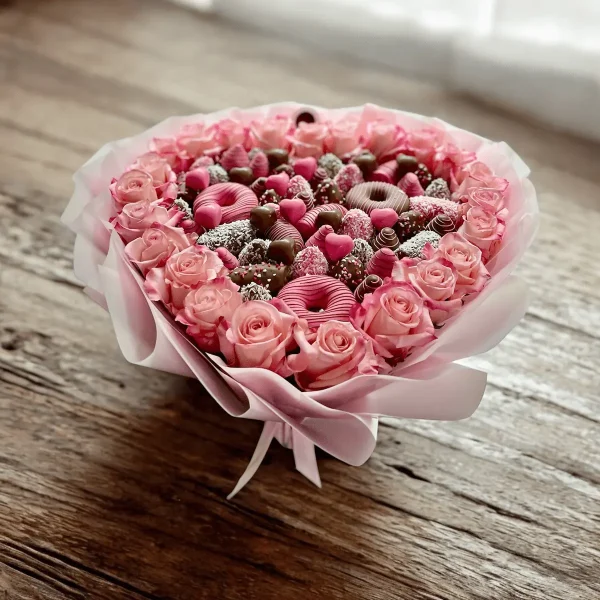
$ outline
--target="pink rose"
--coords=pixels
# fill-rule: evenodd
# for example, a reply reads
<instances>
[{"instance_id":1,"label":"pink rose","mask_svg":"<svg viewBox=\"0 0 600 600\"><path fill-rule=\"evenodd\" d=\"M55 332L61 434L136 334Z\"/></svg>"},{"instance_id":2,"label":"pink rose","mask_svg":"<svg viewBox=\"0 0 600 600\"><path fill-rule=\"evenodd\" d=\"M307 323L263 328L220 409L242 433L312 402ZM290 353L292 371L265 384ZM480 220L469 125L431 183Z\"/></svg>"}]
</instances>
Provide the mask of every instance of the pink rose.
<instances>
[{"instance_id":1,"label":"pink rose","mask_svg":"<svg viewBox=\"0 0 600 600\"><path fill-rule=\"evenodd\" d=\"M328 133L328 128L326 124L316 122L314 123L300 122L291 136L288 136L288 141L291 143L293 152L296 157L301 158L312 156L317 158L323 155L324 143Z\"/></svg>"},{"instance_id":2,"label":"pink rose","mask_svg":"<svg viewBox=\"0 0 600 600\"><path fill-rule=\"evenodd\" d=\"M413 286L406 282L388 281L373 293L366 295L361 305L357 305L351 314L351 321L356 328L362 330L374 341L376 351L383 356L397 362L405 359L413 348L423 346L435 339L435 331L428 311L423 300Z\"/></svg>"},{"instance_id":3,"label":"pink rose","mask_svg":"<svg viewBox=\"0 0 600 600\"><path fill-rule=\"evenodd\" d=\"M118 180L114 179L111 183L110 187L110 191L117 205L121 207L131 203L137 203L141 201L147 201L152 202L157 200L157 196L152 177L150 174L143 170L137 169L132 169L122 174Z\"/></svg>"},{"instance_id":4,"label":"pink rose","mask_svg":"<svg viewBox=\"0 0 600 600\"><path fill-rule=\"evenodd\" d=\"M350 119L329 124L329 132L325 140L325 152L333 153L341 158L346 159L356 154L361 150L359 126L358 119Z\"/></svg>"},{"instance_id":5,"label":"pink rose","mask_svg":"<svg viewBox=\"0 0 600 600\"><path fill-rule=\"evenodd\" d=\"M217 253L202 245L195 245L187 248L170 256L164 267L155 267L147 273L144 287L151 300L163 302L171 312L176 313L183 308L186 296L193 290L218 277L227 275L229 271L225 267Z\"/></svg>"},{"instance_id":6,"label":"pink rose","mask_svg":"<svg viewBox=\"0 0 600 600\"><path fill-rule=\"evenodd\" d=\"M462 292L456 291L457 273L451 262L438 256L427 260L405 258L395 264L392 275L394 281L402 281L410 283L424 299L426 305L429 310L432 322L437 325L441 324L462 307Z\"/></svg>"},{"instance_id":7,"label":"pink rose","mask_svg":"<svg viewBox=\"0 0 600 600\"><path fill-rule=\"evenodd\" d=\"M458 186L454 193L453 197L457 200L463 200L465 195L469 189L475 187L479 188L483 187L498 190L501 194L506 194L509 184L507 180L495 176L489 167L480 161L476 161L468 165L467 168L458 170L456 174L456 182Z\"/></svg>"},{"instance_id":8,"label":"pink rose","mask_svg":"<svg viewBox=\"0 0 600 600\"><path fill-rule=\"evenodd\" d=\"M293 130L293 123L291 119L284 115L279 115L272 118L259 121L253 121L250 127L251 136L253 145L264 150L280 148L288 150L290 146L288 139Z\"/></svg>"},{"instance_id":9,"label":"pink rose","mask_svg":"<svg viewBox=\"0 0 600 600\"><path fill-rule=\"evenodd\" d=\"M414 154L418 161L424 163L431 168L433 162L433 158L437 150L444 145L446 135L443 130L431 127L409 132L407 136L408 148Z\"/></svg>"},{"instance_id":10,"label":"pink rose","mask_svg":"<svg viewBox=\"0 0 600 600\"><path fill-rule=\"evenodd\" d=\"M456 271L456 284L455 291L465 295L481 291L491 276L482 262L482 255L481 250L469 242L459 233L448 233L442 237L436 250L428 243L424 249L425 258L429 259L440 257L451 263Z\"/></svg>"},{"instance_id":11,"label":"pink rose","mask_svg":"<svg viewBox=\"0 0 600 600\"><path fill-rule=\"evenodd\" d=\"M115 229L124 241L128 243L141 236L145 230L157 224L167 225L172 227L177 225L185 215L184 213L175 208L168 209L160 205L157 200L155 203L148 200L141 200L141 201L125 205L121 213L114 218L113 222Z\"/></svg>"},{"instance_id":12,"label":"pink rose","mask_svg":"<svg viewBox=\"0 0 600 600\"><path fill-rule=\"evenodd\" d=\"M152 178L157 197L166 199L167 197L172 200L177 196L177 185L176 183L177 177L167 159L156 152L149 152L139 157L129 170L137 169L147 172Z\"/></svg>"},{"instance_id":13,"label":"pink rose","mask_svg":"<svg viewBox=\"0 0 600 600\"><path fill-rule=\"evenodd\" d=\"M216 136L220 146L224 149L240 144L248 150L252 147L249 132L249 127L245 125L240 121L229 118L220 121L215 125L216 132Z\"/></svg>"},{"instance_id":14,"label":"pink rose","mask_svg":"<svg viewBox=\"0 0 600 600\"><path fill-rule=\"evenodd\" d=\"M308 325L288 309L285 304L274 299L269 303L262 301L251 301L241 304L232 315L230 324L221 319L218 330L221 351L230 366L236 367L263 368L271 370L284 377L289 377L292 373L286 354L296 347L294 332L298 328L305 329Z\"/></svg>"},{"instance_id":15,"label":"pink rose","mask_svg":"<svg viewBox=\"0 0 600 600\"><path fill-rule=\"evenodd\" d=\"M145 275L151 268L163 266L167 260L174 252L178 252L190 246L191 242L182 229L165 225L156 225L145 230L141 236L129 242L125 248L125 253L129 258L140 270Z\"/></svg>"},{"instance_id":16,"label":"pink rose","mask_svg":"<svg viewBox=\"0 0 600 600\"><path fill-rule=\"evenodd\" d=\"M384 162L387 160L392 159L406 147L406 132L402 127L394 123L386 123L374 122L367 125L366 144L368 148L377 158L379 162Z\"/></svg>"},{"instance_id":17,"label":"pink rose","mask_svg":"<svg viewBox=\"0 0 600 600\"><path fill-rule=\"evenodd\" d=\"M162 138L154 138L150 144L150 150L157 153L169 163L175 173L179 173L188 169L191 163L191 159L180 155L180 150L177 144L177 139L174 137L166 137Z\"/></svg>"},{"instance_id":18,"label":"pink rose","mask_svg":"<svg viewBox=\"0 0 600 600\"><path fill-rule=\"evenodd\" d=\"M488 260L495 251L500 242L504 234L505 226L503 222L499 220L497 216L488 212L478 205L468 209L464 221L458 231L465 239L479 248L482 252L484 260Z\"/></svg>"},{"instance_id":19,"label":"pink rose","mask_svg":"<svg viewBox=\"0 0 600 600\"><path fill-rule=\"evenodd\" d=\"M155 152L164 158L168 159L171 164L171 158L177 155L178 151L177 143L176 138L172 137L154 137L150 144L151 151Z\"/></svg>"},{"instance_id":20,"label":"pink rose","mask_svg":"<svg viewBox=\"0 0 600 600\"><path fill-rule=\"evenodd\" d=\"M290 364L296 373L295 378L301 390L317 390L327 388L343 382L357 375L375 375L381 372L388 372L389 368L383 359L375 354L372 341L361 331L354 328L350 323L332 320L322 324L318 329L311 344L307 338L304 330L296 329L295 336L301 353L289 357Z\"/></svg>"},{"instance_id":21,"label":"pink rose","mask_svg":"<svg viewBox=\"0 0 600 600\"><path fill-rule=\"evenodd\" d=\"M218 277L187 294L184 301L184 308L177 313L176 320L187 326L187 332L197 343L200 349L210 352L219 352L219 339L217 333L217 329L221 320L230 321L236 309L242 305L242 297L238 291L239 287L227 277Z\"/></svg>"},{"instance_id":22,"label":"pink rose","mask_svg":"<svg viewBox=\"0 0 600 600\"><path fill-rule=\"evenodd\" d=\"M479 207L492 214L496 214L500 219L504 219L507 215L508 211L505 207L505 202L504 195L496 189L483 187L472 187L467 190L466 196L469 207Z\"/></svg>"},{"instance_id":23,"label":"pink rose","mask_svg":"<svg viewBox=\"0 0 600 600\"><path fill-rule=\"evenodd\" d=\"M433 175L437 178L442 178L449 182L452 190L458 188L457 176L463 167L476 159L475 153L461 150L454 143L448 143L437 148L435 153L432 158L432 167Z\"/></svg>"},{"instance_id":24,"label":"pink rose","mask_svg":"<svg viewBox=\"0 0 600 600\"><path fill-rule=\"evenodd\" d=\"M177 143L178 149L190 158L196 158L203 155L215 155L221 152L224 148L218 143L216 126L207 126L202 123L183 125L180 133L177 138Z\"/></svg>"}]
</instances>

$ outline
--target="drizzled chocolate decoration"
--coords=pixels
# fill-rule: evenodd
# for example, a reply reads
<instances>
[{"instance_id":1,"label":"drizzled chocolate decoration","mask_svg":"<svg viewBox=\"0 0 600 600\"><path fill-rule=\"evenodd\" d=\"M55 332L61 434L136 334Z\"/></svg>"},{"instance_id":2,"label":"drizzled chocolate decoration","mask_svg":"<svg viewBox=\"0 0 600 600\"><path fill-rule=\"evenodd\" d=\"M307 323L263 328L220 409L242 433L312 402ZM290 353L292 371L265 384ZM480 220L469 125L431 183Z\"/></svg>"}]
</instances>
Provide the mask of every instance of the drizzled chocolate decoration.
<instances>
[{"instance_id":1,"label":"drizzled chocolate decoration","mask_svg":"<svg viewBox=\"0 0 600 600\"><path fill-rule=\"evenodd\" d=\"M383 284L383 280L378 275L373 274L369 275L359 284L354 293L355 298L357 302L362 303L366 294L372 293L379 287Z\"/></svg>"},{"instance_id":2,"label":"drizzled chocolate decoration","mask_svg":"<svg viewBox=\"0 0 600 600\"><path fill-rule=\"evenodd\" d=\"M328 175L326 171L322 167L318 167L315 172L310 182L312 189L316 190L321 183L327 179L328 179Z\"/></svg>"},{"instance_id":3,"label":"drizzled chocolate decoration","mask_svg":"<svg viewBox=\"0 0 600 600\"><path fill-rule=\"evenodd\" d=\"M306 206L308 211L315 207L314 206L314 197L311 191L304 190L297 193L294 197L302 200Z\"/></svg>"},{"instance_id":4,"label":"drizzled chocolate decoration","mask_svg":"<svg viewBox=\"0 0 600 600\"><path fill-rule=\"evenodd\" d=\"M366 269L366 273L370 275L377 275L383 279L391 276L394 265L397 261L397 257L391 249L384 246L375 253L369 262Z\"/></svg>"},{"instance_id":5,"label":"drizzled chocolate decoration","mask_svg":"<svg viewBox=\"0 0 600 600\"><path fill-rule=\"evenodd\" d=\"M397 173L397 162L393 160L382 164L375 170L371 176L371 181L379 181L391 184L395 184L398 180Z\"/></svg>"},{"instance_id":6,"label":"drizzled chocolate decoration","mask_svg":"<svg viewBox=\"0 0 600 600\"><path fill-rule=\"evenodd\" d=\"M407 210L410 204L407 195L401 190L395 186L384 182L369 182L356 185L347 193L345 203L348 208L357 208L362 210L368 214L375 208L392 208L399 214Z\"/></svg>"},{"instance_id":7,"label":"drizzled chocolate decoration","mask_svg":"<svg viewBox=\"0 0 600 600\"><path fill-rule=\"evenodd\" d=\"M232 282L240 286L243 286L255 283L265 288L270 292L275 292L281 289L289 280L291 276L291 270L289 266L281 265L274 265L267 263L260 263L260 264L249 266L241 266L233 270L229 275Z\"/></svg>"},{"instance_id":8,"label":"drizzled chocolate decoration","mask_svg":"<svg viewBox=\"0 0 600 600\"><path fill-rule=\"evenodd\" d=\"M395 232L392 228L386 227L381 230L374 239L372 243L373 248L377 251L385 247L389 248L395 252L399 248L401 244Z\"/></svg>"},{"instance_id":9,"label":"drizzled chocolate decoration","mask_svg":"<svg viewBox=\"0 0 600 600\"><path fill-rule=\"evenodd\" d=\"M455 230L456 224L454 220L450 217L444 214L438 214L428 223L425 229L431 231L433 231L441 236L442 236Z\"/></svg>"},{"instance_id":10,"label":"drizzled chocolate decoration","mask_svg":"<svg viewBox=\"0 0 600 600\"><path fill-rule=\"evenodd\" d=\"M273 241L280 240L287 238L294 240L297 253L304 248L304 241L300 233L294 225L282 220L277 220L275 224L266 231L265 234L267 238Z\"/></svg>"},{"instance_id":11,"label":"drizzled chocolate decoration","mask_svg":"<svg viewBox=\"0 0 600 600\"><path fill-rule=\"evenodd\" d=\"M266 191L266 177L259 177L250 185L250 189L255 193L258 198Z\"/></svg>"}]
</instances>

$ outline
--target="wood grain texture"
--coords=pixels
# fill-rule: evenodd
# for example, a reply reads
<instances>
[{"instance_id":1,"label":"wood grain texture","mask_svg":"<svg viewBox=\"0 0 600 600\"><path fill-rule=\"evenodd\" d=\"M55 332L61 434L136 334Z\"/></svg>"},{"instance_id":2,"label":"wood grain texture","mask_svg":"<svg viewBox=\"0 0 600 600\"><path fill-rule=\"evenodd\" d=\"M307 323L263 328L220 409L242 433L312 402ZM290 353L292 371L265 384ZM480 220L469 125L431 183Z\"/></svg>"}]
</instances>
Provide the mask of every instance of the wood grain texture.
<instances>
[{"instance_id":1,"label":"wood grain texture","mask_svg":"<svg viewBox=\"0 0 600 600\"><path fill-rule=\"evenodd\" d=\"M0 15L0 600L61 599L255 599L493 600L497 599L594 600L600 597L600 285L596 232L600 230L599 146L554 133L449 92L340 59L316 57L308 50L152 0L46 0L2 3ZM196 382L134 367L121 358L107 315L83 295L72 273L72 238L58 220L71 191L70 175L104 142L138 132L168 116L290 99L337 107L372 101L438 117L512 145L531 166L542 209L542 229L520 272L531 284L532 304L525 321L495 350L470 362L489 371L489 384L481 409L465 422L383 421L374 457L361 469L321 456L322 492L295 473L290 453L275 445L252 483L230 503L224 498L245 467L260 433L260 424L227 418Z\"/></svg>"}]
</instances>

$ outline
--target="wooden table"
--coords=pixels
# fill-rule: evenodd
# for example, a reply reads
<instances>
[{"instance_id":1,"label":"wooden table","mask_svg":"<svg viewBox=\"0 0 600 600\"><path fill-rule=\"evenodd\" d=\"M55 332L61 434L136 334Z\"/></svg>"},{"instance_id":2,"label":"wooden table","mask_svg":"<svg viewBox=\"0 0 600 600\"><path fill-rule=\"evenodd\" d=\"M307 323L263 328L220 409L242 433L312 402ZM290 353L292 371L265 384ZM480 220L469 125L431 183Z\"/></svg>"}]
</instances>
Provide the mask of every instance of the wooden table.
<instances>
[{"instance_id":1,"label":"wooden table","mask_svg":"<svg viewBox=\"0 0 600 600\"><path fill-rule=\"evenodd\" d=\"M317 57L305 49L152 0L80 0L4 2L0 14L1 83L0 88L0 599L303 599L495 599L592 600L600 598L600 333L598 243L600 228L600 149L441 90L346 61ZM440 117L491 138L507 140L531 166L543 213L541 231L520 272L531 283L532 303L526 319L496 350L471 362L489 372L489 383L481 409L465 422L383 421L375 454L363 468L352 468L324 456L320 461L323 489L318 491L293 469L292 454L276 446L249 486L230 503L224 499L245 467L260 433L260 424L226 417L196 382L130 366L120 355L108 317L83 295L72 273L72 236L58 220L71 191L71 174L105 141L139 132L167 116L287 99L344 106L370 101Z\"/></svg>"}]
</instances>

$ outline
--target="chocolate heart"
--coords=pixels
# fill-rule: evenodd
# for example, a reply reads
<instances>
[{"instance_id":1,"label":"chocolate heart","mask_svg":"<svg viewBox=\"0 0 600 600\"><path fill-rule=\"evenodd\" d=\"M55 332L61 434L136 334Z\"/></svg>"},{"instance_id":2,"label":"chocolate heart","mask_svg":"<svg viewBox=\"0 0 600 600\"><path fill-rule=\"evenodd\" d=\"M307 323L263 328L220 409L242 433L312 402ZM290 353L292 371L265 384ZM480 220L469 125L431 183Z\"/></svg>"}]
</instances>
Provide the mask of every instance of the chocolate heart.
<instances>
[{"instance_id":1,"label":"chocolate heart","mask_svg":"<svg viewBox=\"0 0 600 600\"><path fill-rule=\"evenodd\" d=\"M251 209L249 222L260 232L264 234L268 229L274 225L277 220L277 215L275 209L269 206L259 206Z\"/></svg>"},{"instance_id":2,"label":"chocolate heart","mask_svg":"<svg viewBox=\"0 0 600 600\"><path fill-rule=\"evenodd\" d=\"M408 155L404 154L399 154L396 158L397 166L398 164L397 175L398 178L402 178L406 174L410 172L415 172L418 167L418 163L417 159L413 156Z\"/></svg>"},{"instance_id":3,"label":"chocolate heart","mask_svg":"<svg viewBox=\"0 0 600 600\"><path fill-rule=\"evenodd\" d=\"M255 179L252 169L248 167L235 167L229 170L229 175L230 181L238 183L249 186Z\"/></svg>"},{"instance_id":4,"label":"chocolate heart","mask_svg":"<svg viewBox=\"0 0 600 600\"><path fill-rule=\"evenodd\" d=\"M268 159L271 171L281 164L287 163L289 159L289 155L287 151L283 149L272 149L265 152Z\"/></svg>"},{"instance_id":5,"label":"chocolate heart","mask_svg":"<svg viewBox=\"0 0 600 600\"><path fill-rule=\"evenodd\" d=\"M353 158L352 162L358 166L363 174L364 177L367 178L374 172L377 167L377 162L376 157L372 154L368 152L359 155Z\"/></svg>"},{"instance_id":6,"label":"chocolate heart","mask_svg":"<svg viewBox=\"0 0 600 600\"><path fill-rule=\"evenodd\" d=\"M272 241L269 246L267 253L267 258L279 264L291 265L293 262L296 255L295 245L295 241L289 238Z\"/></svg>"},{"instance_id":7,"label":"chocolate heart","mask_svg":"<svg viewBox=\"0 0 600 600\"><path fill-rule=\"evenodd\" d=\"M315 229L319 229L323 225L330 225L333 229L335 233L338 230L341 224L342 220L342 216L340 211L336 210L329 211L323 211L318 214L315 221Z\"/></svg>"}]
</instances>

